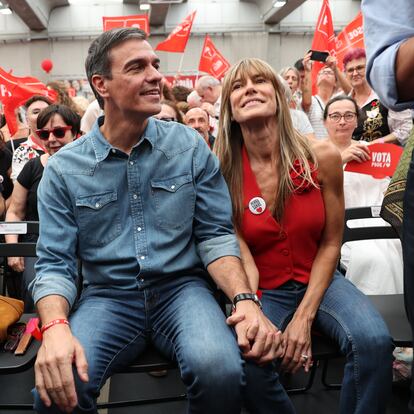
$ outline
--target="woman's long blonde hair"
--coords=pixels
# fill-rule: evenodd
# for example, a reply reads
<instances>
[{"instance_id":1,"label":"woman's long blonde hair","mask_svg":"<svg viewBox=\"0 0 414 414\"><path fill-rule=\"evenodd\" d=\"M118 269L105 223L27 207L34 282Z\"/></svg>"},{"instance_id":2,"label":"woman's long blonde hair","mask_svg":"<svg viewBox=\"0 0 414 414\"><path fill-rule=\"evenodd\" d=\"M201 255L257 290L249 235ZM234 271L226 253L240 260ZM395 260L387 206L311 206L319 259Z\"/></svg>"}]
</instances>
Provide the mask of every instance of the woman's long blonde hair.
<instances>
[{"instance_id":1,"label":"woman's long blonde hair","mask_svg":"<svg viewBox=\"0 0 414 414\"><path fill-rule=\"evenodd\" d=\"M317 187L316 183L312 177L312 170L308 160L317 168L316 159L308 140L294 129L291 118L289 108L283 93L283 88L279 81L276 73L268 63L256 58L244 59L232 66L226 75L223 82L218 136L215 142L214 151L220 160L222 172L229 188L233 204L233 219L236 229L240 229L244 210L243 201L243 181L242 152L243 138L239 124L233 120L230 99L233 84L237 80L245 81L258 75L262 76L271 81L275 91L277 108L275 116L277 121L279 138L279 144L274 150L278 155L279 162L276 166L279 176L279 182L276 192L276 201L271 212L278 222L282 220L286 201L294 190L295 186L290 174L295 161L299 161L303 169L302 176L302 185L310 184Z\"/></svg>"}]
</instances>

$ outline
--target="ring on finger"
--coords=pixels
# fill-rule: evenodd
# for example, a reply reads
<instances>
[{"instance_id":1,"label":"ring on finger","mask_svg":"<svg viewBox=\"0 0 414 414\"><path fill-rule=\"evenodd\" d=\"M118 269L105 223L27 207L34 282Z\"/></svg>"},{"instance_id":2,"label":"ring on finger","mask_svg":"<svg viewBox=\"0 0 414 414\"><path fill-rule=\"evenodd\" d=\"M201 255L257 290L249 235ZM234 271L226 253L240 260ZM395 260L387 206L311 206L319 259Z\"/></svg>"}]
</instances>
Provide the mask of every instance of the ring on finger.
<instances>
[{"instance_id":1,"label":"ring on finger","mask_svg":"<svg viewBox=\"0 0 414 414\"><path fill-rule=\"evenodd\" d=\"M301 354L301 358L305 361L307 361L309 357L309 356L305 354Z\"/></svg>"}]
</instances>

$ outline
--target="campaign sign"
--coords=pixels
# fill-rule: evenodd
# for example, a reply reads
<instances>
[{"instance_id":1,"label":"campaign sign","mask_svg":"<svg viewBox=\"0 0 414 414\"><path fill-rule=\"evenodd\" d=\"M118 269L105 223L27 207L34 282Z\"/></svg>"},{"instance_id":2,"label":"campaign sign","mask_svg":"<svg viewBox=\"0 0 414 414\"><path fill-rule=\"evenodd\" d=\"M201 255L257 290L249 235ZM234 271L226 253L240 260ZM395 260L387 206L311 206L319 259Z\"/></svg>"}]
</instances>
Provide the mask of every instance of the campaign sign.
<instances>
[{"instance_id":1,"label":"campaign sign","mask_svg":"<svg viewBox=\"0 0 414 414\"><path fill-rule=\"evenodd\" d=\"M381 143L369 145L370 155L371 159L367 161L360 163L356 161L351 161L346 164L345 171L360 173L370 175L377 179L393 175L403 151L402 147L393 144Z\"/></svg>"}]
</instances>

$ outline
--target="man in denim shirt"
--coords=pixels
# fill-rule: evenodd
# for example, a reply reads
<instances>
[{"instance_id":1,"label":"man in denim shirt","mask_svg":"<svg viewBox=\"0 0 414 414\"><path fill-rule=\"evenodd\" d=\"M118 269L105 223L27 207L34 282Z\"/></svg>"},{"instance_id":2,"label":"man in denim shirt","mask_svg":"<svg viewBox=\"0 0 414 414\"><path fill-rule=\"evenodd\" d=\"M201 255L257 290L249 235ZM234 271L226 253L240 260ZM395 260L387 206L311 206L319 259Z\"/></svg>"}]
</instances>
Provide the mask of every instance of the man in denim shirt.
<instances>
[{"instance_id":1,"label":"man in denim shirt","mask_svg":"<svg viewBox=\"0 0 414 414\"><path fill-rule=\"evenodd\" d=\"M36 380L35 407L38 412L67 412L96 413L96 397L106 379L120 367L129 365L145 347L149 339L168 357L176 357L187 389L190 413L240 413L243 384L242 356L264 363L281 356L283 349L277 330L263 315L242 271L237 240L232 229L230 199L216 159L198 132L176 123L167 123L149 118L160 111L160 85L159 60L139 29L127 28L104 32L90 47L86 63L88 79L105 114L95 125L91 132L63 149L49 160L39 190L40 234L38 248L37 276L31 287L42 323L43 339L35 367ZM236 311L227 322L235 327L237 341L214 298L205 269L228 297L238 299ZM77 256L82 260L84 283L81 297L67 320L76 297Z\"/></svg>"}]
</instances>

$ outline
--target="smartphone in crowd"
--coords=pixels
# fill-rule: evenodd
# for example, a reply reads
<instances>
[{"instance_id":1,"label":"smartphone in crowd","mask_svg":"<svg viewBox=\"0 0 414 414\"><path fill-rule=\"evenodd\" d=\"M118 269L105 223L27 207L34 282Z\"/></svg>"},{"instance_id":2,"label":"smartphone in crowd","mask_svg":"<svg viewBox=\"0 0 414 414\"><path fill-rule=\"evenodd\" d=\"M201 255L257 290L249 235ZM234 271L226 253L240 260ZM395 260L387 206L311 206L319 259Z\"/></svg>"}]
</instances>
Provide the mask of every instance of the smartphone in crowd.
<instances>
[{"instance_id":1,"label":"smartphone in crowd","mask_svg":"<svg viewBox=\"0 0 414 414\"><path fill-rule=\"evenodd\" d=\"M309 52L311 52L310 60L316 61L325 62L329 55L329 52L314 50L309 50Z\"/></svg>"}]
</instances>

